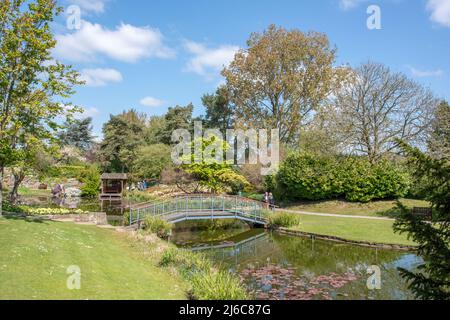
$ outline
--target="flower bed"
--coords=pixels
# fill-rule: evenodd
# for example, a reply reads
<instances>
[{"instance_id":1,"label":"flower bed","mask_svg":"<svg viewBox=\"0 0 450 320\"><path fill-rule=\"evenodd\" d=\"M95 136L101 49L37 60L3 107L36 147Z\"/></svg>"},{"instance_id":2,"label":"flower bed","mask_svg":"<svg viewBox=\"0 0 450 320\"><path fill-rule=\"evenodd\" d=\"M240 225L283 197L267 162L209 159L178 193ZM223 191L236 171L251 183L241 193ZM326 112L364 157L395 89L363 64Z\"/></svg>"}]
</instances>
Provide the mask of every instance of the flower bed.
<instances>
[{"instance_id":1,"label":"flower bed","mask_svg":"<svg viewBox=\"0 0 450 320\"><path fill-rule=\"evenodd\" d=\"M78 209L56 208L35 208L24 206L19 206L20 209L22 209L22 212L27 214L28 215L38 216L49 215L59 215L78 214L88 214L88 212Z\"/></svg>"},{"instance_id":2,"label":"flower bed","mask_svg":"<svg viewBox=\"0 0 450 320\"><path fill-rule=\"evenodd\" d=\"M3 210L6 212L24 214L31 216L35 216L58 215L81 214L88 214L89 212L79 209L57 208L42 208L32 207L25 205L20 205L14 206L7 202L3 202Z\"/></svg>"}]
</instances>

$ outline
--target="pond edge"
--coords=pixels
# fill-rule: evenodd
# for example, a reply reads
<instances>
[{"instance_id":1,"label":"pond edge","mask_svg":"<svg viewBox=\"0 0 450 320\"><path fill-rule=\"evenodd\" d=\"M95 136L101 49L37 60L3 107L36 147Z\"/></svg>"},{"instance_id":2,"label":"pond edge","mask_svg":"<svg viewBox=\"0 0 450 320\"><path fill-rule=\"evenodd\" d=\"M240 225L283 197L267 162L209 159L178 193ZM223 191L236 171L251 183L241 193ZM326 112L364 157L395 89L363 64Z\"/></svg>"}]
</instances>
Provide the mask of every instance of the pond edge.
<instances>
[{"instance_id":1,"label":"pond edge","mask_svg":"<svg viewBox=\"0 0 450 320\"><path fill-rule=\"evenodd\" d=\"M336 242L367 247L383 249L391 250L408 251L417 251L417 246L396 244L378 243L363 241L351 240L339 237L319 234L312 233L301 231L289 229L287 228L279 227L272 230L281 234L300 237L308 237L312 239L317 239Z\"/></svg>"}]
</instances>

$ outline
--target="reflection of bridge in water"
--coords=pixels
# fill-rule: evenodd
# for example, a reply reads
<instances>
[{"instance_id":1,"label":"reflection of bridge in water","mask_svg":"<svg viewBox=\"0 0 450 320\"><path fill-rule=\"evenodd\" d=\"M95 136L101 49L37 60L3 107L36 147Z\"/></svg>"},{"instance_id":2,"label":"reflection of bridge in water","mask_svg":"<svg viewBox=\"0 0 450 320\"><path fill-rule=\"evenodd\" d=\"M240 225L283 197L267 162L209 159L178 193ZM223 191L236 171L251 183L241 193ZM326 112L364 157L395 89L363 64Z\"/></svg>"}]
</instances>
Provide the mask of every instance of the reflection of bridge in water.
<instances>
[{"instance_id":1,"label":"reflection of bridge in water","mask_svg":"<svg viewBox=\"0 0 450 320\"><path fill-rule=\"evenodd\" d=\"M266 220L263 214L266 204L249 199L236 196L216 195L201 195L191 195L179 196L162 202L141 204L130 208L130 225L138 225L149 216L159 217L169 222L175 223L190 220L235 219L258 225L266 225Z\"/></svg>"},{"instance_id":2,"label":"reflection of bridge in water","mask_svg":"<svg viewBox=\"0 0 450 320\"><path fill-rule=\"evenodd\" d=\"M245 237L244 240L234 242L230 239L229 243L225 242L221 244L206 245L190 248L191 251L197 252L201 252L216 261L219 261L235 265L248 263L253 259L261 260L261 258L271 257L272 255L277 249L275 244L268 233L264 231L256 235L248 237L244 236L249 233L255 233L250 231L240 235L240 238Z\"/></svg>"}]
</instances>

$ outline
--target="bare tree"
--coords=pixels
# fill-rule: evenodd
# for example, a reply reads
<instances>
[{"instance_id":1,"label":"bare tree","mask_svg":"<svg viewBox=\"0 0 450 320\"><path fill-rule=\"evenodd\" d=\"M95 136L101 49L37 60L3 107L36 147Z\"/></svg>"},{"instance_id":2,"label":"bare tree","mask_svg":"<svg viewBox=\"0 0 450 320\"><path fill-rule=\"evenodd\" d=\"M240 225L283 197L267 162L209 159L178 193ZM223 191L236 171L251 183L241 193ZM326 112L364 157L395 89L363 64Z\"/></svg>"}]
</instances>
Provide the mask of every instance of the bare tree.
<instances>
[{"instance_id":1,"label":"bare tree","mask_svg":"<svg viewBox=\"0 0 450 320\"><path fill-rule=\"evenodd\" d=\"M393 152L399 145L394 139L398 138L412 145L423 146L425 140L427 126L429 126L434 110L439 102L429 90L409 79L403 73L394 73L385 65L369 62L354 70L354 79L351 84L340 90L335 99L335 105L341 138L353 153L367 155L372 162L376 161L386 153Z\"/></svg>"}]
</instances>

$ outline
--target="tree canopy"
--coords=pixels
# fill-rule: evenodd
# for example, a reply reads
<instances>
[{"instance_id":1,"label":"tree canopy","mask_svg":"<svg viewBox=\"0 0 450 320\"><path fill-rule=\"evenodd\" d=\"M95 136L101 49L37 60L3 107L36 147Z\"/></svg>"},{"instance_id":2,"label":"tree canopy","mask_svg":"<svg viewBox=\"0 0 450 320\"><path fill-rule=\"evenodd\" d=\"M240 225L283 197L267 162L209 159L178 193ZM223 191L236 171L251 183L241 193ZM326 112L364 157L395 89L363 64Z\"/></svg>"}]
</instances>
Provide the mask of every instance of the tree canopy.
<instances>
[{"instance_id":1,"label":"tree canopy","mask_svg":"<svg viewBox=\"0 0 450 320\"><path fill-rule=\"evenodd\" d=\"M151 145L145 145L141 147L137 151L136 158L133 164L133 170L134 174L137 178L146 179L160 179L162 171L171 164L171 150L170 146L163 144L155 144Z\"/></svg>"},{"instance_id":2,"label":"tree canopy","mask_svg":"<svg viewBox=\"0 0 450 320\"><path fill-rule=\"evenodd\" d=\"M138 148L142 146L144 142L144 134L146 126L146 116L132 109L115 116L111 115L110 119L103 127L103 131L104 137L100 147L99 156L103 169L110 172L130 172L137 153Z\"/></svg>"},{"instance_id":3,"label":"tree canopy","mask_svg":"<svg viewBox=\"0 0 450 320\"><path fill-rule=\"evenodd\" d=\"M337 114L335 118L339 125L337 128L343 142L348 148L350 152L366 155L373 162L379 160L382 156L398 150L397 138L416 145L424 144L426 137L426 132L438 102L430 90L407 78L404 74L391 71L387 66L378 63L368 62L355 70L354 81L340 90L336 96L335 105Z\"/></svg>"},{"instance_id":4,"label":"tree canopy","mask_svg":"<svg viewBox=\"0 0 450 320\"><path fill-rule=\"evenodd\" d=\"M192 130L192 115L194 107L190 104L184 107L180 106L170 107L164 118L165 122L164 126L157 132L158 141L170 145L172 142L172 132L178 129L183 129Z\"/></svg>"},{"instance_id":5,"label":"tree canopy","mask_svg":"<svg viewBox=\"0 0 450 320\"><path fill-rule=\"evenodd\" d=\"M62 144L72 146L77 148L83 151L89 150L92 146L93 140L92 130L93 128L92 123L92 119L93 118L89 117L84 119L75 119L70 122L66 122L64 126L64 130L59 133L59 137Z\"/></svg>"},{"instance_id":6,"label":"tree canopy","mask_svg":"<svg viewBox=\"0 0 450 320\"><path fill-rule=\"evenodd\" d=\"M209 128L220 129L223 133L234 126L234 108L231 103L230 98L229 92L225 86L221 86L216 90L215 94L205 94L202 98L202 102L205 107L206 111L205 116L205 126Z\"/></svg>"},{"instance_id":7,"label":"tree canopy","mask_svg":"<svg viewBox=\"0 0 450 320\"><path fill-rule=\"evenodd\" d=\"M442 101L436 109L435 113L434 113L430 128L430 132L428 140L428 148L430 153L434 158L439 159L450 159L450 107L447 101Z\"/></svg>"},{"instance_id":8,"label":"tree canopy","mask_svg":"<svg viewBox=\"0 0 450 320\"><path fill-rule=\"evenodd\" d=\"M280 129L280 139L284 142L292 142L297 140L302 124L310 120L314 111L319 109L324 102L342 81L347 73L345 68L336 68L334 65L336 57L336 50L332 48L326 35L315 32L304 33L298 30L289 30L272 25L262 33L253 33L247 42L248 48L239 51L229 66L223 70L232 103L235 105L236 121L242 126L252 126L259 129Z\"/></svg>"},{"instance_id":9,"label":"tree canopy","mask_svg":"<svg viewBox=\"0 0 450 320\"><path fill-rule=\"evenodd\" d=\"M401 273L409 282L410 287L418 298L425 299L450 300L450 294L450 195L450 161L446 160L438 160L426 155L419 150L410 146L403 142L398 141L409 160L408 164L415 170L415 175L423 177L421 186L426 192L426 199L432 203L434 224L422 220L402 206L402 214L395 223L395 229L401 233L407 233L410 238L419 244L418 253L424 259L424 263L418 267L416 271L400 269Z\"/></svg>"},{"instance_id":10,"label":"tree canopy","mask_svg":"<svg viewBox=\"0 0 450 320\"><path fill-rule=\"evenodd\" d=\"M75 107L67 100L74 93L73 87L81 83L78 79L79 74L70 67L53 60L51 53L56 44L50 25L60 9L53 0L26 1L20 0L9 0L0 2L0 148L1 152L0 161L0 199L1 197L3 173L6 166L16 167L16 173L30 165L28 161L34 161L33 156L38 145L43 148L47 148L54 140L56 130L60 127L58 120L62 117L70 117L80 109ZM15 184L22 182L16 179ZM12 201L16 197L12 194ZM17 177L24 176L20 173Z\"/></svg>"}]
</instances>

